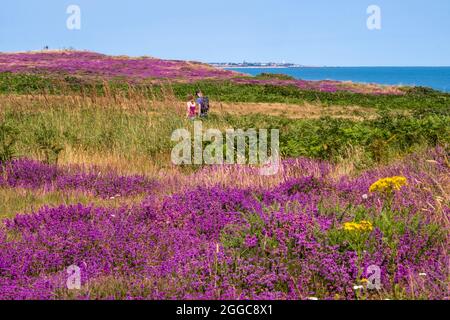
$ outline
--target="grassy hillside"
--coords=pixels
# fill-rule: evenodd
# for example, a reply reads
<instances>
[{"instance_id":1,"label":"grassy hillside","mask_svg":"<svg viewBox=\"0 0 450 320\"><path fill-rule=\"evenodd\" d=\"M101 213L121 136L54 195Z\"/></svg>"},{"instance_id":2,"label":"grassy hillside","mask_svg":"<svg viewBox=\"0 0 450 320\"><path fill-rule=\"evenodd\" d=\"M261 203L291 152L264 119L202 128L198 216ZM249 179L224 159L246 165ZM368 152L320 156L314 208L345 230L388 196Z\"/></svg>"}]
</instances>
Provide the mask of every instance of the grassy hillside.
<instances>
[{"instance_id":1,"label":"grassy hillside","mask_svg":"<svg viewBox=\"0 0 450 320\"><path fill-rule=\"evenodd\" d=\"M448 299L449 175L450 95L425 88L400 88L326 82L307 82L265 75L253 79L194 63L146 58L111 57L90 53L0 54L0 299L408 299ZM175 129L193 130L193 121L186 119L185 98L199 88L210 97L212 109L208 118L202 120L204 129L279 129L281 161L278 173L270 176L262 176L257 165L174 165L170 157L174 144L170 138ZM81 271L81 289L71 291L67 286L67 270L74 267ZM378 270L380 275L373 288L372 270Z\"/></svg>"}]
</instances>

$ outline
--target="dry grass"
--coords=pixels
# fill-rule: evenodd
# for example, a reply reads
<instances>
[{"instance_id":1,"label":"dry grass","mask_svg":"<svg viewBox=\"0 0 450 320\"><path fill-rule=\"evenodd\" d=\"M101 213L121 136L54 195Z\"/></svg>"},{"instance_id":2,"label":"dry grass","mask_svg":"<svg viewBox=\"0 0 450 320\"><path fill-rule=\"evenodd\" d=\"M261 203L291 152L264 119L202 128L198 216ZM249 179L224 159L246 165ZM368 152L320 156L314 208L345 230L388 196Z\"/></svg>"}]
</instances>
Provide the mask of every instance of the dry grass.
<instances>
[{"instance_id":1,"label":"dry grass","mask_svg":"<svg viewBox=\"0 0 450 320\"><path fill-rule=\"evenodd\" d=\"M102 199L85 193L73 191L56 191L34 190L19 188L0 188L0 220L7 218L12 218L18 214L16 213L30 213L39 210L42 206L55 207L62 205L83 204L87 205L90 204L103 207L119 207L123 205L130 205L143 200L143 196L125 197L117 197L109 199Z\"/></svg>"},{"instance_id":2,"label":"dry grass","mask_svg":"<svg viewBox=\"0 0 450 320\"><path fill-rule=\"evenodd\" d=\"M328 116L339 118L354 120L360 120L376 118L377 114L376 110L371 108L365 108L357 106L324 106L316 104L305 103L301 105L293 104L271 103L219 103L211 103L212 113L219 114L227 113L235 115L245 115L261 113L261 114L273 116L280 116L292 119L317 119L321 117Z\"/></svg>"},{"instance_id":3,"label":"dry grass","mask_svg":"<svg viewBox=\"0 0 450 320\"><path fill-rule=\"evenodd\" d=\"M134 155L131 157L124 156L117 153L110 153L106 154L102 152L92 152L81 149L75 149L68 145L63 152L62 152L58 163L61 165L68 165L95 166L101 168L105 168L112 169L120 174L131 175L143 175L152 178L164 178L164 176L181 174L180 167L173 165L171 162L169 154L159 154L152 157L141 155Z\"/></svg>"},{"instance_id":4,"label":"dry grass","mask_svg":"<svg viewBox=\"0 0 450 320\"><path fill-rule=\"evenodd\" d=\"M168 90L163 100L159 100L140 90L136 90L130 94L118 92L101 97L93 95L49 95L45 94L29 95L20 95L16 94L0 95L0 106L11 106L18 110L37 111L68 107L72 109L97 108L109 108L126 110L131 112L135 111L140 112L147 112L149 116L155 115L169 108L178 115L185 115L185 102L175 98L174 94ZM356 106L326 106L318 104L305 103L301 105L295 104L271 103L233 103L211 102L211 114L222 115L226 113L234 115L239 115L262 114L272 116L281 116L292 119L317 119L321 117L328 116L339 118L355 120L374 119L377 115L376 109Z\"/></svg>"},{"instance_id":5,"label":"dry grass","mask_svg":"<svg viewBox=\"0 0 450 320\"><path fill-rule=\"evenodd\" d=\"M167 176L162 180L167 193L178 192L180 185L189 190L198 187L210 187L219 186L225 188L236 188L245 189L249 188L254 189L275 187L282 183L294 178L299 178L308 175L312 175L316 177L320 177L320 167L314 162L306 169L302 164L298 158L288 166L282 166L281 164L277 173L272 175L261 175L259 171L260 167L256 166L237 165L221 166L213 167L207 166L197 172L190 174L186 174L179 171L173 171L171 176Z\"/></svg>"},{"instance_id":6,"label":"dry grass","mask_svg":"<svg viewBox=\"0 0 450 320\"><path fill-rule=\"evenodd\" d=\"M52 95L44 93L33 95L20 95L14 94L0 95L0 117L6 111L47 114L46 118L51 119L61 133L69 125L73 126L77 132L86 134L85 120L81 118L85 111L90 111L97 121L105 123L109 122L107 110L114 111L116 115L137 115L141 120L139 132L144 132L143 126L145 122L149 132L154 132L155 137L161 134L165 127L163 122L171 118L168 114L176 115L179 119L184 118L185 110L185 103L176 99L170 86L165 86L163 92L163 99L156 99L152 93L131 87L126 93L110 89L106 83L104 87L105 96L98 96L94 93L77 95L72 94L62 95ZM168 152L154 154L150 157L139 150L133 150L133 145L139 137L137 133L130 133L127 146L117 148L111 147L106 153L104 149L88 149L83 146L65 145L63 151L59 157L59 163L63 165L78 164L86 164L104 167L112 168L123 174L142 174L152 177L157 177L184 171L172 166ZM301 105L274 103L228 103L212 102L211 113L220 116L226 114L238 115L261 114L276 116L281 116L294 119L314 119L327 116L357 120L376 117L376 112L372 109L353 106L344 107L340 106L324 106L305 103ZM226 123L222 121L213 121L206 125L223 129ZM27 152L28 156L39 158L38 154ZM159 117L165 114L166 118L162 122ZM138 130L137 126L129 131ZM70 120L72 124L65 123Z\"/></svg>"},{"instance_id":7,"label":"dry grass","mask_svg":"<svg viewBox=\"0 0 450 320\"><path fill-rule=\"evenodd\" d=\"M105 108L120 109L130 111L158 112L163 109L182 115L185 114L185 108L180 106L180 101L176 98L170 83L158 83L161 87L158 95L153 91L151 87L147 88L129 85L126 91L112 88L107 82L104 82L102 87L103 95L97 94L98 88L90 87L86 83L86 88L90 91L83 91L79 94L73 93L62 81L60 85L62 94L50 94L45 91L34 94L19 94L9 93L0 95L0 111L6 106L11 106L18 110L23 110L27 111L34 110L45 110L68 107L72 109L77 109L93 108L98 109Z\"/></svg>"},{"instance_id":8,"label":"dry grass","mask_svg":"<svg viewBox=\"0 0 450 320\"><path fill-rule=\"evenodd\" d=\"M170 85L162 86L162 99L157 97L151 92L130 86L127 92L112 89L105 82L104 87L105 96L99 96L92 91L88 94L83 93L79 95L72 94L54 95L44 93L33 95L20 95L14 94L0 95L0 119L5 110L41 114L46 113L46 119L51 119L61 133L69 126L76 128L75 132L86 133L89 129L93 135L94 129L88 128L82 116L85 111L96 111L90 114L99 125L95 134L103 133L104 129L113 130L115 123L108 124L113 113L117 115L135 115L141 119L124 132L130 135L122 138L120 146L112 146L105 149L66 144L57 162L62 165L82 165L97 166L101 168L111 168L122 174L142 174L153 178L164 179L175 188L177 184L208 185L220 184L239 187L276 185L283 180L284 173L271 177L263 177L239 168L222 170L211 176L207 174L196 178L199 182L191 182L192 178L185 173L193 171L172 165L169 152L155 152L150 156L139 149L139 138L144 134L149 138L163 136L170 140L170 131L167 122L174 118L183 119L185 112L185 102L177 100ZM305 103L301 105L276 103L224 103L212 101L211 113L219 116L219 121L208 121L207 128L212 126L223 130L228 123L220 121L220 116L225 114L240 115L262 114L297 119L315 119L325 116L355 120L373 119L377 116L375 109L352 106L327 106ZM362 150L352 149L341 163L335 175L350 174L356 171L357 163L363 159ZM39 159L39 155L28 151L26 155ZM161 115L165 115L166 119L160 120ZM191 124L187 122L183 124L187 127ZM160 142L155 139L155 144Z\"/></svg>"}]
</instances>

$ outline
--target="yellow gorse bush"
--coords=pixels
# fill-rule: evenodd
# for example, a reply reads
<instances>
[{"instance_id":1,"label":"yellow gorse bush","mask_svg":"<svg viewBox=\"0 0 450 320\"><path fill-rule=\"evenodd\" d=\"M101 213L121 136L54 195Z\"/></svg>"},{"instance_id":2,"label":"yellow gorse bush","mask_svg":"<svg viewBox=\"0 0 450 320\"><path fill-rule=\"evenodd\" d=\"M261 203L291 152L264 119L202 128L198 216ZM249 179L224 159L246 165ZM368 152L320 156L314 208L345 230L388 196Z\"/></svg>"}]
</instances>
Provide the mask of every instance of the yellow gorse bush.
<instances>
[{"instance_id":1,"label":"yellow gorse bush","mask_svg":"<svg viewBox=\"0 0 450 320\"><path fill-rule=\"evenodd\" d=\"M362 221L358 222L350 222L344 223L343 227L345 231L361 231L359 232L371 231L373 230L373 226L371 222L367 221Z\"/></svg>"},{"instance_id":2,"label":"yellow gorse bush","mask_svg":"<svg viewBox=\"0 0 450 320\"><path fill-rule=\"evenodd\" d=\"M384 178L380 179L371 185L369 189L369 192L391 193L394 191L400 190L403 186L407 185L407 180L405 177L401 176L396 176L392 177Z\"/></svg>"}]
</instances>

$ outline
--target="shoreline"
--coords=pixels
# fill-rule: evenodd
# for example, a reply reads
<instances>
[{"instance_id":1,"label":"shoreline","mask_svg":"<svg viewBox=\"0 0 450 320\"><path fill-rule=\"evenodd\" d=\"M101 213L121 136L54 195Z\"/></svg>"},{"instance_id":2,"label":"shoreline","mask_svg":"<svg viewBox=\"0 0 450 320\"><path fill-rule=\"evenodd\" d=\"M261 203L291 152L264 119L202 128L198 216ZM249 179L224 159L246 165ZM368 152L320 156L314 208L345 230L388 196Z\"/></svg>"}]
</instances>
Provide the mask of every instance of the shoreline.
<instances>
[{"instance_id":1,"label":"shoreline","mask_svg":"<svg viewBox=\"0 0 450 320\"><path fill-rule=\"evenodd\" d=\"M212 66L221 69L282 69L293 68L298 69L303 68L307 68L309 67L299 66L294 66L290 67L284 66L247 66L239 67L221 66L214 66L214 65Z\"/></svg>"}]
</instances>

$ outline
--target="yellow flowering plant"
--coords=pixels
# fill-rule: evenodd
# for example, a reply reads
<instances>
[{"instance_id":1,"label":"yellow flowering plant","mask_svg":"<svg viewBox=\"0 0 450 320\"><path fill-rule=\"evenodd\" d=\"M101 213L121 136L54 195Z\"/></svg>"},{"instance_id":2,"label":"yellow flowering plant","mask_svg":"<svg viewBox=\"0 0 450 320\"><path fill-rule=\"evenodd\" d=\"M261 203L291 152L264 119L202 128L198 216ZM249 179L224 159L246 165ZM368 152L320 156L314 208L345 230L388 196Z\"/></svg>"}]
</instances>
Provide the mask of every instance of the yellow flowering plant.
<instances>
[{"instance_id":1,"label":"yellow flowering plant","mask_svg":"<svg viewBox=\"0 0 450 320\"><path fill-rule=\"evenodd\" d=\"M353 231L364 232L368 231L369 232L373 230L373 226L371 222L367 221L363 220L365 221L355 222L348 222L343 224L343 227L345 231Z\"/></svg>"},{"instance_id":2,"label":"yellow flowering plant","mask_svg":"<svg viewBox=\"0 0 450 320\"><path fill-rule=\"evenodd\" d=\"M398 191L399 190L408 183L406 178L402 176L392 176L394 177L389 177L380 179L371 185L369 189L369 192L378 192L384 194L390 194L394 191Z\"/></svg>"}]
</instances>

